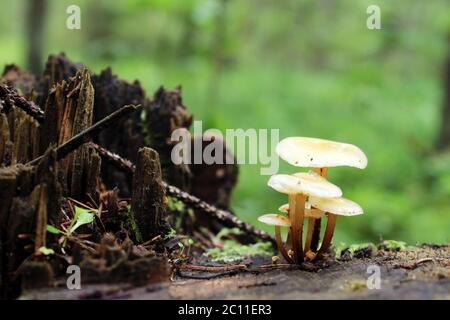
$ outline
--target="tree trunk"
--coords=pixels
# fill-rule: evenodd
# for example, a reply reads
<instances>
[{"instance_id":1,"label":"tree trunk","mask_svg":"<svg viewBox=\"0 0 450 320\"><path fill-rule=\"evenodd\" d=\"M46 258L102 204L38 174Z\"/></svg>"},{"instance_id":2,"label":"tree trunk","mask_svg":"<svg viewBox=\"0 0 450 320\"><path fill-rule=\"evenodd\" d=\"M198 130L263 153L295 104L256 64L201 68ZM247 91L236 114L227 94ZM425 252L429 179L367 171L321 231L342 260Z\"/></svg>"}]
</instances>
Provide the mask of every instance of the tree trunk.
<instances>
[{"instance_id":1,"label":"tree trunk","mask_svg":"<svg viewBox=\"0 0 450 320\"><path fill-rule=\"evenodd\" d=\"M450 55L445 63L443 88L444 96L443 105L441 113L441 125L440 130L438 136L437 144L437 148L440 152L450 147Z\"/></svg>"},{"instance_id":2,"label":"tree trunk","mask_svg":"<svg viewBox=\"0 0 450 320\"><path fill-rule=\"evenodd\" d=\"M29 44L28 53L28 66L31 71L35 74L40 74L42 68L41 66L43 63L42 55L43 37L43 33L45 17L47 9L47 0L30 0L28 8L27 17L27 26L28 46Z\"/></svg>"}]
</instances>

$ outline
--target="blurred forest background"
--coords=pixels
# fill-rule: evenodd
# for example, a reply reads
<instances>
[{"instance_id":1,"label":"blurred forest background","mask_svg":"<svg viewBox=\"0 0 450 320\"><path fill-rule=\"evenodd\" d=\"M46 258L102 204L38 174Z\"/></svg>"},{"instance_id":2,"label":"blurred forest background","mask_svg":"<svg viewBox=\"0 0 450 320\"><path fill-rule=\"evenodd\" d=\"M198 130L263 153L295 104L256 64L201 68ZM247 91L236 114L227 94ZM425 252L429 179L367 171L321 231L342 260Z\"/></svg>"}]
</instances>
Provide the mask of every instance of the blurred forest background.
<instances>
[{"instance_id":1,"label":"blurred forest background","mask_svg":"<svg viewBox=\"0 0 450 320\"><path fill-rule=\"evenodd\" d=\"M204 120L204 128L280 128L280 139L289 136L312 136L357 144L368 154L369 165L365 171L352 168L337 168L330 171L330 180L341 186L345 196L361 204L366 215L339 220L335 242L376 241L383 239L400 239L412 244L419 242L450 242L450 6L448 0L354 1L308 0L171 0L1 0L0 19L0 65L11 63L36 70L42 67L48 54L64 51L71 60L84 63L96 73L110 65L116 75L131 81L138 78L150 96L161 84L170 88L182 84L184 101L197 120ZM233 208L241 218L264 228L255 218L262 213L274 212L287 198L267 187L268 176L261 176L257 165L240 166L239 183L233 195ZM66 8L73 4L81 6L82 30L67 30L66 25ZM381 7L382 30L367 30L367 6L375 3ZM293 173L296 169L280 161L282 172Z\"/></svg>"}]
</instances>

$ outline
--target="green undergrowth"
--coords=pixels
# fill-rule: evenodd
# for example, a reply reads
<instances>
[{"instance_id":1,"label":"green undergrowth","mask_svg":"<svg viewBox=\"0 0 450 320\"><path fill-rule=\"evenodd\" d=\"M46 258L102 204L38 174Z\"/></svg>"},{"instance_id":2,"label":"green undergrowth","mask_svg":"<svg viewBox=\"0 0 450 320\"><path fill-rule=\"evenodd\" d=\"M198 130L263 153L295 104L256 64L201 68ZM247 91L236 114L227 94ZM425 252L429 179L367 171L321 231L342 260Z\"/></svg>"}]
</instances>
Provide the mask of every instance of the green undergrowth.
<instances>
[{"instance_id":1,"label":"green undergrowth","mask_svg":"<svg viewBox=\"0 0 450 320\"><path fill-rule=\"evenodd\" d=\"M209 257L212 261L219 262L230 263L242 260L243 259L248 256L259 255L273 255L274 253L272 244L269 242L260 242L253 244L248 245L244 245L240 244L233 240L225 240L223 243L223 248L216 248L210 249L206 251L205 256Z\"/></svg>"},{"instance_id":2,"label":"green undergrowth","mask_svg":"<svg viewBox=\"0 0 450 320\"><path fill-rule=\"evenodd\" d=\"M406 250L407 246L406 242L393 240L385 240L380 243L376 245L370 242L354 244L347 244L342 242L332 247L335 253L336 259L342 259L344 254L351 258L357 253L364 251L372 256L377 254L378 250L391 251L399 251Z\"/></svg>"},{"instance_id":3,"label":"green undergrowth","mask_svg":"<svg viewBox=\"0 0 450 320\"><path fill-rule=\"evenodd\" d=\"M217 243L221 243L221 247L209 249L203 254L208 257L213 261L217 262L230 263L240 261L249 256L260 255L271 255L275 254L273 245L269 242L259 242L252 244L245 245L241 244L232 238L239 236L242 232L237 228L223 228L216 236L214 240Z\"/></svg>"}]
</instances>

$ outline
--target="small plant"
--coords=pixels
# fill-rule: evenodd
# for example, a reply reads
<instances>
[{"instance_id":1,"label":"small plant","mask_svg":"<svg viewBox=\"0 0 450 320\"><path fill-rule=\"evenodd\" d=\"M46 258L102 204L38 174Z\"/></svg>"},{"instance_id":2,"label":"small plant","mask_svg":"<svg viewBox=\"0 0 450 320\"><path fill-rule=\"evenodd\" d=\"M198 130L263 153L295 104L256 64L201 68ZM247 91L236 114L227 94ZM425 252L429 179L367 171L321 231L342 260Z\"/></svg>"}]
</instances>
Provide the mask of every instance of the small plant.
<instances>
[{"instance_id":1,"label":"small plant","mask_svg":"<svg viewBox=\"0 0 450 320\"><path fill-rule=\"evenodd\" d=\"M353 145L314 138L298 137L290 137L281 141L276 148L277 155L292 165L299 167L310 167L315 171L297 173L292 175L282 174L277 174L270 177L268 185L277 191L288 195L288 203L280 207L280 211L287 213L287 217L279 214L270 214L261 216L259 220L264 223L275 226L276 239L279 251L289 263L302 263L305 259L310 260L320 259L328 250L331 245L337 216L350 216L362 214L363 210L358 204L342 197L342 192L340 188L326 180L329 167L348 166L364 169L368 161L366 155L357 147ZM327 225L320 248L318 248L320 237L320 218L327 216ZM282 241L280 229L281 226L289 228L286 244ZM303 247L303 227L305 218L309 220L304 249Z\"/></svg>"},{"instance_id":2,"label":"small plant","mask_svg":"<svg viewBox=\"0 0 450 320\"><path fill-rule=\"evenodd\" d=\"M47 225L47 231L54 234L61 234L69 238L80 226L92 223L95 218L95 214L96 210L91 208L84 208L73 205L74 216L67 228L62 226L63 231L51 225Z\"/></svg>"}]
</instances>

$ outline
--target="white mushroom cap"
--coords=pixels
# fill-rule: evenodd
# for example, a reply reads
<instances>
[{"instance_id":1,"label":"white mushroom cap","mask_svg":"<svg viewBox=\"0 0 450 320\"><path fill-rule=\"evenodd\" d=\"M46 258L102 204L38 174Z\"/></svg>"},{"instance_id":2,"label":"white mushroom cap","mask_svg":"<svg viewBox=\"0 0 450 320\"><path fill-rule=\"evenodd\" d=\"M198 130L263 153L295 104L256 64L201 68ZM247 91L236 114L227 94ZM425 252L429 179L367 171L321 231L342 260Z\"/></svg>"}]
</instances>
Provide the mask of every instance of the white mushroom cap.
<instances>
[{"instance_id":1,"label":"white mushroom cap","mask_svg":"<svg viewBox=\"0 0 450 320\"><path fill-rule=\"evenodd\" d=\"M338 197L342 196L342 192L340 188L326 180L325 178L313 172L306 173L299 173L292 175L282 174L278 174L271 176L267 185L279 192L287 194L301 194L322 197Z\"/></svg>"},{"instance_id":2,"label":"white mushroom cap","mask_svg":"<svg viewBox=\"0 0 450 320\"><path fill-rule=\"evenodd\" d=\"M286 217L281 215L275 214L265 214L265 215L258 217L258 219L259 221L269 225L280 226L289 227L292 225L291 224L290 220Z\"/></svg>"},{"instance_id":3,"label":"white mushroom cap","mask_svg":"<svg viewBox=\"0 0 450 320\"><path fill-rule=\"evenodd\" d=\"M331 198L313 197L309 197L309 202L310 200L311 205L323 211L332 213L338 215L347 216L351 216L363 214L363 210L360 205L350 200L343 198Z\"/></svg>"},{"instance_id":4,"label":"white mushroom cap","mask_svg":"<svg viewBox=\"0 0 450 320\"><path fill-rule=\"evenodd\" d=\"M355 146L350 144L315 138L299 137L288 137L279 142L276 147L276 151L279 156L290 164L299 167L325 167L348 166L364 169L367 165L368 159L362 150Z\"/></svg>"}]
</instances>

